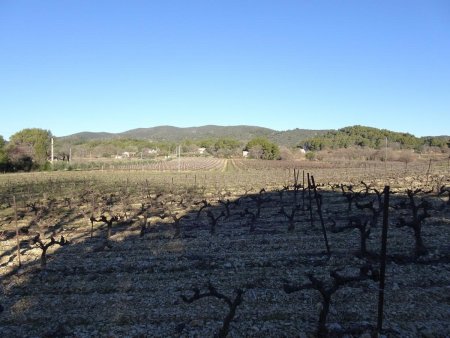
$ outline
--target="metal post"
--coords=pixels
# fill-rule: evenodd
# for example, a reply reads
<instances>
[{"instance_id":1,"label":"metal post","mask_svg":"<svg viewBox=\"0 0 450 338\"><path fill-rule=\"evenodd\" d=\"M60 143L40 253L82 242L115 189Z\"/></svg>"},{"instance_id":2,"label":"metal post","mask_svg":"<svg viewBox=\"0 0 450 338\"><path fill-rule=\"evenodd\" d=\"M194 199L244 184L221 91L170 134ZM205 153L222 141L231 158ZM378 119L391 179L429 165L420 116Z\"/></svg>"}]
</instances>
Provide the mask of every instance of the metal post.
<instances>
[{"instance_id":1,"label":"metal post","mask_svg":"<svg viewBox=\"0 0 450 338\"><path fill-rule=\"evenodd\" d=\"M327 253L330 257L331 254L327 236L326 229L324 223L322 211L322 201L319 197L316 186L315 182L314 177L315 176L311 175L311 179L314 191L314 195L316 200L319 216L322 228L322 230L326 247Z\"/></svg>"},{"instance_id":2,"label":"metal post","mask_svg":"<svg viewBox=\"0 0 450 338\"><path fill-rule=\"evenodd\" d=\"M384 192L383 215L382 243L380 258L381 260L380 273L379 294L378 309L377 332L380 334L382 330L383 317L384 299L385 275L386 263L387 241L388 222L389 204L389 191L390 187L385 185Z\"/></svg>"}]
</instances>

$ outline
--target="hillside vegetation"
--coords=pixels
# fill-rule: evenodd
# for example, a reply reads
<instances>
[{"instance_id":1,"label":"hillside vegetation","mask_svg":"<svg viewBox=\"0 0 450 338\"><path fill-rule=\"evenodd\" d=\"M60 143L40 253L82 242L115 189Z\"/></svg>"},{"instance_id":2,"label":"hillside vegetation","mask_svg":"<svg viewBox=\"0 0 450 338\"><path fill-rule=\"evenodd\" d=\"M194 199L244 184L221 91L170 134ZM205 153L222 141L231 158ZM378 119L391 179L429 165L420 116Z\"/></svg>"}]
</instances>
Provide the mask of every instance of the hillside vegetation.
<instances>
[{"instance_id":1,"label":"hillside vegetation","mask_svg":"<svg viewBox=\"0 0 450 338\"><path fill-rule=\"evenodd\" d=\"M406 149L412 149L419 150L424 146L447 148L450 142L449 138L444 136L440 137L425 137L419 138L411 134L391 131L384 129L380 129L362 126L355 126L347 127L334 131L330 131L322 135L316 136L305 141L303 144L307 149L312 150L334 149L347 148L354 146L365 147L377 149L385 145L386 137L390 147L396 144L399 148Z\"/></svg>"},{"instance_id":2,"label":"hillside vegetation","mask_svg":"<svg viewBox=\"0 0 450 338\"><path fill-rule=\"evenodd\" d=\"M50 140L54 138L54 159L64 161L80 159L111 158L115 159L128 158L150 159L168 157L179 152L184 156L203 155L225 158L241 157L245 149L248 157L256 159L284 159L288 160L303 158L301 151L295 148L301 147L310 151L305 155L308 160L339 159L370 160L383 160L387 157L392 160L400 160L406 163L413 161L420 153L435 152L446 154L450 147L450 137L446 136L423 137L419 138L411 134L361 126L353 126L331 131L325 131L296 129L285 131L277 131L265 128L249 126L209 126L185 128L167 126L137 129L118 134L85 132L63 137L54 137L51 131L36 128L19 131L6 142L0 135L0 170L4 172L9 171L28 171L38 169L49 169L49 161L51 157ZM387 139L390 154L386 152L383 148Z\"/></svg>"},{"instance_id":3,"label":"hillside vegetation","mask_svg":"<svg viewBox=\"0 0 450 338\"><path fill-rule=\"evenodd\" d=\"M284 131L277 131L265 128L248 126L209 126L186 128L180 128L168 126L160 127L136 129L119 134L97 133L81 133L59 138L57 144L58 149L67 152L70 147L83 157L89 154L95 156L106 157L126 151L137 153L143 152L147 149L158 149L159 155L168 155L174 152L177 146L181 145L183 153L195 153L199 147L205 148L207 153L214 156L222 157L239 156L243 149L250 150L245 146L253 140L262 138L280 147L291 148L302 147L310 151L335 150L348 148L375 149L383 148L387 138L389 149L413 149L417 151L421 151L428 147L448 148L449 136L425 137L419 138L411 134L362 126L352 126L330 131L296 129ZM263 158L267 155L259 155L253 152L254 158ZM278 154L268 156L272 158L278 158Z\"/></svg>"},{"instance_id":4,"label":"hillside vegetation","mask_svg":"<svg viewBox=\"0 0 450 338\"><path fill-rule=\"evenodd\" d=\"M149 128L142 128L134 129L117 134L100 132L99 133L89 132L83 132L58 138L61 142L75 144L80 144L94 140L129 139L143 140L157 142L168 142L179 143L185 141L203 141L212 139L215 140L223 138L233 139L242 143L245 143L256 137L264 137L277 144L291 147L296 145L300 142L312 137L324 134L327 130L316 130L296 129L284 131L280 131L254 126L246 126L242 125L236 126L225 126L207 125L207 126L183 128L168 126L161 126Z\"/></svg>"}]
</instances>

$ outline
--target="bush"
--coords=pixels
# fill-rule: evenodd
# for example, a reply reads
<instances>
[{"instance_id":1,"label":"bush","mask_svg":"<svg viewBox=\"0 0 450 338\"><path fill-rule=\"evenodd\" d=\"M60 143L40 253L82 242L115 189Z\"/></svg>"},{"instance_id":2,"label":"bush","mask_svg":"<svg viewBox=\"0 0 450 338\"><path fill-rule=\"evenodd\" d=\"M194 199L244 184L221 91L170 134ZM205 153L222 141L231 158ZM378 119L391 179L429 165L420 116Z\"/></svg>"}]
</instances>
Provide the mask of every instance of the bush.
<instances>
[{"instance_id":1,"label":"bush","mask_svg":"<svg viewBox=\"0 0 450 338\"><path fill-rule=\"evenodd\" d=\"M311 152L307 152L305 155L306 159L310 160L314 160L316 156L315 152L309 151Z\"/></svg>"},{"instance_id":2,"label":"bush","mask_svg":"<svg viewBox=\"0 0 450 338\"><path fill-rule=\"evenodd\" d=\"M272 160L280 158L280 151L277 145L262 137L257 137L248 142L245 150L249 151L249 153L252 158L265 159Z\"/></svg>"}]
</instances>

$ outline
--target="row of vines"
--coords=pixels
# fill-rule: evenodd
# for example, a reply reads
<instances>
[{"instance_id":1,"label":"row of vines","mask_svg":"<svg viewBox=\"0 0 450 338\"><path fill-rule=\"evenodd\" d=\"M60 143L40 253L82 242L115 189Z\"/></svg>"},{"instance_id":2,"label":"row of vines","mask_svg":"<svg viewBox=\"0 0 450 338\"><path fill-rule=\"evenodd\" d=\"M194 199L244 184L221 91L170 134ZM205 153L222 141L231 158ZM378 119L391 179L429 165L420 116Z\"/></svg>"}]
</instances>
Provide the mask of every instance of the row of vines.
<instances>
[{"instance_id":1,"label":"row of vines","mask_svg":"<svg viewBox=\"0 0 450 338\"><path fill-rule=\"evenodd\" d=\"M1 239L0 268L2 279L0 299L0 335L5 336L232 336L358 336L380 334L387 336L444 336L450 334L448 290L450 286L450 181L445 172L392 172L381 178L378 172L362 170L355 172L337 168L318 168L313 171L284 168L268 168L262 161L259 168L242 168L243 164L234 160L226 164L208 164L227 170L165 173L108 171L87 173L75 172L5 176L1 178L0 223ZM383 233L383 212L387 229L387 248L384 256L381 248ZM380 288L383 292L382 325L378 312Z\"/></svg>"}]
</instances>

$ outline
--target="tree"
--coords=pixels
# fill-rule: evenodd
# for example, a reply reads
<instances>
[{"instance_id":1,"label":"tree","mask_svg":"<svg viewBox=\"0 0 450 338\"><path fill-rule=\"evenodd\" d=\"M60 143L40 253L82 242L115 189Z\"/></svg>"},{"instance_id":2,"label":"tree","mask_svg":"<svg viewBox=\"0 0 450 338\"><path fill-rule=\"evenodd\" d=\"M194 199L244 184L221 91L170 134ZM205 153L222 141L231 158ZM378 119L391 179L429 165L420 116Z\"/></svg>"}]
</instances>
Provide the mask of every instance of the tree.
<instances>
[{"instance_id":1,"label":"tree","mask_svg":"<svg viewBox=\"0 0 450 338\"><path fill-rule=\"evenodd\" d=\"M408 163L409 163L415 160L415 156L413 152L411 151L406 150L404 151L403 151L398 154L398 160L405 163L405 171L408 167Z\"/></svg>"},{"instance_id":2,"label":"tree","mask_svg":"<svg viewBox=\"0 0 450 338\"><path fill-rule=\"evenodd\" d=\"M0 171L6 171L7 167L8 169L9 159L6 150L6 142L2 136L0 134Z\"/></svg>"},{"instance_id":3,"label":"tree","mask_svg":"<svg viewBox=\"0 0 450 338\"><path fill-rule=\"evenodd\" d=\"M229 138L219 138L214 144L214 153L216 156L225 157L229 157L238 153L240 152L241 146L239 141Z\"/></svg>"},{"instance_id":4,"label":"tree","mask_svg":"<svg viewBox=\"0 0 450 338\"><path fill-rule=\"evenodd\" d=\"M241 143L237 140L232 138L222 137L217 139L205 139L197 141L196 140L196 144L200 147L206 148L208 153L214 156L219 157L229 157L237 155L241 152L241 147L242 149Z\"/></svg>"},{"instance_id":5,"label":"tree","mask_svg":"<svg viewBox=\"0 0 450 338\"><path fill-rule=\"evenodd\" d=\"M257 137L248 142L246 146L245 150L249 151L250 156L254 158L273 160L275 159L279 159L280 155L279 147L265 138Z\"/></svg>"},{"instance_id":6,"label":"tree","mask_svg":"<svg viewBox=\"0 0 450 338\"><path fill-rule=\"evenodd\" d=\"M15 159L19 161L27 157L31 158L33 163L34 164L39 167L43 167L47 162L50 150L51 139L52 135L50 131L37 128L30 129L24 129L11 136L9 145L10 153L15 154Z\"/></svg>"},{"instance_id":7,"label":"tree","mask_svg":"<svg viewBox=\"0 0 450 338\"><path fill-rule=\"evenodd\" d=\"M288 148L284 146L280 147L280 159L285 160L292 160L294 159L294 155L292 151Z\"/></svg>"}]
</instances>

